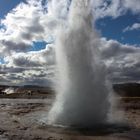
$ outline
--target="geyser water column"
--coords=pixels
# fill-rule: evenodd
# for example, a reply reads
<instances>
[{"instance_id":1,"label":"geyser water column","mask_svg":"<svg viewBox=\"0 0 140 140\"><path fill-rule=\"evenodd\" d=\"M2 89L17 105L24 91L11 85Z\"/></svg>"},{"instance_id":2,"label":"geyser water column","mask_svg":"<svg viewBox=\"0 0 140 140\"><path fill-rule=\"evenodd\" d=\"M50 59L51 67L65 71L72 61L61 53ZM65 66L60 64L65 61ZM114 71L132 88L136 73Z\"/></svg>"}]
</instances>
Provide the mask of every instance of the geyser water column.
<instances>
[{"instance_id":1,"label":"geyser water column","mask_svg":"<svg viewBox=\"0 0 140 140\"><path fill-rule=\"evenodd\" d=\"M93 28L92 23L93 17L92 19L91 9L90 5L91 1L85 0L73 0L70 8L67 27L61 27L57 34L58 38L57 38L55 46L56 50L57 72L57 78L56 85L55 89L57 94L56 99L51 110L50 110L48 118L48 123L61 125L83 127L89 127L94 126L98 124L103 124L107 122L108 118L108 114L110 110L110 101L109 103L110 90L106 77L105 67L100 60L99 52L98 47L99 43L99 39L96 32Z\"/></svg>"}]
</instances>

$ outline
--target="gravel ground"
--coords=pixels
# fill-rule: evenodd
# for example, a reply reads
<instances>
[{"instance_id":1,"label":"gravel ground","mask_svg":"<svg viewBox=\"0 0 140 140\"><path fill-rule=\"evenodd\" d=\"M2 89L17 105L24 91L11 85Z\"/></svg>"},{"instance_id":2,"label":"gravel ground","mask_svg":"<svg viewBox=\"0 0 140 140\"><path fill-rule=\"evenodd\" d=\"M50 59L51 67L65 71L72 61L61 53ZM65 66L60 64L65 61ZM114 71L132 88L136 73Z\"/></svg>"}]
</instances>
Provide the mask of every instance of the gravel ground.
<instances>
[{"instance_id":1,"label":"gravel ground","mask_svg":"<svg viewBox=\"0 0 140 140\"><path fill-rule=\"evenodd\" d=\"M110 125L92 129L79 129L67 128L48 126L45 123L47 119L47 113L52 103L52 99L0 99L0 140L140 140L140 99L138 99L130 98L129 100L125 99L122 100L119 107L124 109L124 117L127 123L131 124L131 127L126 126L122 125Z\"/></svg>"}]
</instances>

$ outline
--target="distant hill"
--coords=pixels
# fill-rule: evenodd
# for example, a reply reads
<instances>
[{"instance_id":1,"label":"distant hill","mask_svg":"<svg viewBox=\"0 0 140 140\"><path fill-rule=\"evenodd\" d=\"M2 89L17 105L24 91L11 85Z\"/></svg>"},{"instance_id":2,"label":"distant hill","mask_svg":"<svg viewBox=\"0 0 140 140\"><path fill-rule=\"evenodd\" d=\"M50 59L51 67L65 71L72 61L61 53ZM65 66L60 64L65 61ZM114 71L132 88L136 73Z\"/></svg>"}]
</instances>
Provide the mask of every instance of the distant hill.
<instances>
[{"instance_id":1,"label":"distant hill","mask_svg":"<svg viewBox=\"0 0 140 140\"><path fill-rule=\"evenodd\" d=\"M10 86L0 85L0 98L47 98L47 97L52 95L55 92L49 87L44 87L31 85L19 86ZM11 92L12 89L12 94Z\"/></svg>"},{"instance_id":2,"label":"distant hill","mask_svg":"<svg viewBox=\"0 0 140 140\"><path fill-rule=\"evenodd\" d=\"M45 87L30 85L18 86L14 86L0 85L0 98L22 98L20 97L25 98L45 98L49 96L47 95L51 95L55 92L54 91L53 89L49 87ZM114 84L113 87L114 91L119 95L123 97L140 97L140 84L138 83L122 83L124 84L120 83L122 84ZM10 94L8 95L3 91L8 88L13 88L14 92L14 94Z\"/></svg>"},{"instance_id":3,"label":"distant hill","mask_svg":"<svg viewBox=\"0 0 140 140\"><path fill-rule=\"evenodd\" d=\"M20 87L27 88L44 88L46 87L35 85L24 85Z\"/></svg>"},{"instance_id":4,"label":"distant hill","mask_svg":"<svg viewBox=\"0 0 140 140\"><path fill-rule=\"evenodd\" d=\"M113 87L114 91L121 96L136 97L140 97L140 84L138 83L124 83L122 84L114 84Z\"/></svg>"}]
</instances>

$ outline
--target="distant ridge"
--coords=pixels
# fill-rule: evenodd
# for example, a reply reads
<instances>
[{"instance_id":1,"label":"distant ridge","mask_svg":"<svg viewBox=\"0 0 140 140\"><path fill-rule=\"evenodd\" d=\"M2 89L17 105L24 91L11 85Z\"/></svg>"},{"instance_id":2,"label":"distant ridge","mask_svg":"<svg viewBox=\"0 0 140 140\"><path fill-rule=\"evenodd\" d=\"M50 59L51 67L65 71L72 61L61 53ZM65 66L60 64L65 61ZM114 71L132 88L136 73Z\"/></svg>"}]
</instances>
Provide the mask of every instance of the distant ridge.
<instances>
[{"instance_id":1,"label":"distant ridge","mask_svg":"<svg viewBox=\"0 0 140 140\"><path fill-rule=\"evenodd\" d=\"M33 85L24 85L19 87L27 88L47 88L47 86L45 87L45 86ZM48 86L48 88L49 88L49 87Z\"/></svg>"},{"instance_id":2,"label":"distant ridge","mask_svg":"<svg viewBox=\"0 0 140 140\"><path fill-rule=\"evenodd\" d=\"M121 96L136 97L140 97L140 83L123 83L119 84L114 84L113 87L114 91Z\"/></svg>"},{"instance_id":3,"label":"distant ridge","mask_svg":"<svg viewBox=\"0 0 140 140\"><path fill-rule=\"evenodd\" d=\"M114 83L113 88L117 95L118 94L119 96L126 97L140 97L140 83L122 83L118 84L115 84ZM39 91L44 92L46 91L50 93L53 93L53 89L51 87L47 86L46 87L44 86L34 85L30 85L16 86L0 85L0 93L2 93L5 89L10 87L16 89L20 92L28 90L35 91Z\"/></svg>"}]
</instances>

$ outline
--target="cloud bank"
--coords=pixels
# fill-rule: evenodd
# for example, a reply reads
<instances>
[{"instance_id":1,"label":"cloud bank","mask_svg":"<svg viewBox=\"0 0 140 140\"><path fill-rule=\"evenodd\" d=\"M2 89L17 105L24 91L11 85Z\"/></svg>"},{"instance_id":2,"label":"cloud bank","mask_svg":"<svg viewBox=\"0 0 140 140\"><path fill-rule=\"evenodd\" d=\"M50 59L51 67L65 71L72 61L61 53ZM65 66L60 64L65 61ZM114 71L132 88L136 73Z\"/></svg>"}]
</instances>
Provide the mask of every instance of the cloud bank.
<instances>
[{"instance_id":1,"label":"cloud bank","mask_svg":"<svg viewBox=\"0 0 140 140\"><path fill-rule=\"evenodd\" d=\"M138 74L139 76L140 70L140 60L139 62L140 56L140 46L125 45L118 42L114 40L107 40L104 38L101 39L101 44L100 48L102 55L102 59L106 65L107 67L109 80L110 78L113 83L124 82L139 82L140 80Z\"/></svg>"},{"instance_id":2,"label":"cloud bank","mask_svg":"<svg viewBox=\"0 0 140 140\"><path fill-rule=\"evenodd\" d=\"M46 84L46 82L54 77L55 65L55 58L54 47L53 43L49 45L46 45L45 49L40 50L36 51L29 51L33 46L33 42L43 41L48 42L49 38L53 37L55 43L57 27L61 26L65 26L67 29L67 18L69 10L69 6L72 0L60 0L59 2L56 0L39 0L41 1L33 0L29 0L25 3L21 3L18 5L6 15L4 19L1 19L0 24L0 59L3 59L4 62L0 64L0 72L1 84L26 84L24 83L37 84L42 83ZM140 57L139 55L140 51L140 47L134 45L122 44L114 40L108 40L105 38L100 38L100 49L102 53L102 59L105 63L107 67L108 71L108 75L110 79L114 82L120 82L135 81L139 82L138 76L140 72ZM125 14L128 10L135 14L140 14L140 0L111 0L113 1L105 0L95 0L93 4L93 12L95 16L94 19L97 20L101 18L108 17L116 18ZM139 23L136 23L131 26L128 26L124 31L136 30L139 29Z\"/></svg>"}]
</instances>

